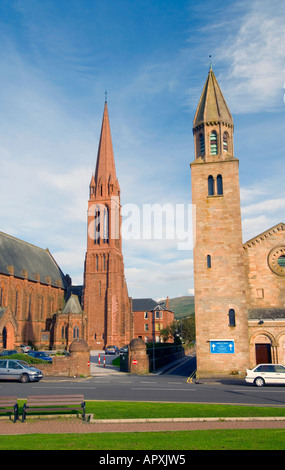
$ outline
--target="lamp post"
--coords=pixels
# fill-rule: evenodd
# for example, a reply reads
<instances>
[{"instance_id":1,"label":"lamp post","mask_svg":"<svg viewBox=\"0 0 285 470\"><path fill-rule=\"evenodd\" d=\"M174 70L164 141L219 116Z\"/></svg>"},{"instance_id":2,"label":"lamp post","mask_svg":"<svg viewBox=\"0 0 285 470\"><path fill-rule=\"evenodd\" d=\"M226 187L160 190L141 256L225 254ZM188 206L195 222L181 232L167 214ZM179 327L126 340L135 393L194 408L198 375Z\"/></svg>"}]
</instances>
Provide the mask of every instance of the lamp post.
<instances>
[{"instance_id":1,"label":"lamp post","mask_svg":"<svg viewBox=\"0 0 285 470\"><path fill-rule=\"evenodd\" d=\"M152 310L152 315L153 331L153 373L155 370L155 310Z\"/></svg>"}]
</instances>

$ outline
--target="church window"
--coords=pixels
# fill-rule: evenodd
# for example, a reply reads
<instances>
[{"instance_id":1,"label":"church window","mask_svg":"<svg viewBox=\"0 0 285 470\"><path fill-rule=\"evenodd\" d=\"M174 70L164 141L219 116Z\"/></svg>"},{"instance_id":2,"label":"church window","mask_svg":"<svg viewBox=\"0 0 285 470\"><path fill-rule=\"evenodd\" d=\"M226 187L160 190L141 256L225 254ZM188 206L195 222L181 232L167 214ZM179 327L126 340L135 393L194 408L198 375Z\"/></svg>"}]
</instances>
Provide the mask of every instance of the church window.
<instances>
[{"instance_id":1,"label":"church window","mask_svg":"<svg viewBox=\"0 0 285 470\"><path fill-rule=\"evenodd\" d=\"M283 256L280 256L277 260L278 265L281 267L285 267L285 255L281 255Z\"/></svg>"},{"instance_id":2,"label":"church window","mask_svg":"<svg viewBox=\"0 0 285 470\"><path fill-rule=\"evenodd\" d=\"M103 228L103 243L109 243L109 211L107 207L105 207L104 211Z\"/></svg>"},{"instance_id":3,"label":"church window","mask_svg":"<svg viewBox=\"0 0 285 470\"><path fill-rule=\"evenodd\" d=\"M104 253L103 258L103 270L106 270L106 256Z\"/></svg>"},{"instance_id":4,"label":"church window","mask_svg":"<svg viewBox=\"0 0 285 470\"><path fill-rule=\"evenodd\" d=\"M98 272L98 255L96 255L96 269Z\"/></svg>"},{"instance_id":5,"label":"church window","mask_svg":"<svg viewBox=\"0 0 285 470\"><path fill-rule=\"evenodd\" d=\"M217 177L217 194L219 195L223 195L223 184L222 175L219 174Z\"/></svg>"},{"instance_id":6,"label":"church window","mask_svg":"<svg viewBox=\"0 0 285 470\"><path fill-rule=\"evenodd\" d=\"M94 244L99 244L100 240L100 210L98 209L95 210L94 228Z\"/></svg>"},{"instance_id":7,"label":"church window","mask_svg":"<svg viewBox=\"0 0 285 470\"><path fill-rule=\"evenodd\" d=\"M217 137L217 133L214 131L212 131L210 135L210 151L211 155L217 155L218 151Z\"/></svg>"},{"instance_id":8,"label":"church window","mask_svg":"<svg viewBox=\"0 0 285 470\"><path fill-rule=\"evenodd\" d=\"M235 317L235 311L234 309L230 309L229 312L229 326L234 327L236 326Z\"/></svg>"},{"instance_id":9,"label":"church window","mask_svg":"<svg viewBox=\"0 0 285 470\"><path fill-rule=\"evenodd\" d=\"M211 255L207 255L207 268L211 268Z\"/></svg>"},{"instance_id":10,"label":"church window","mask_svg":"<svg viewBox=\"0 0 285 470\"><path fill-rule=\"evenodd\" d=\"M228 150L228 133L226 132L224 132L223 137L223 151L227 152Z\"/></svg>"},{"instance_id":11,"label":"church window","mask_svg":"<svg viewBox=\"0 0 285 470\"><path fill-rule=\"evenodd\" d=\"M18 300L19 292L20 291L16 290L15 299L15 316L17 316L18 306Z\"/></svg>"},{"instance_id":12,"label":"church window","mask_svg":"<svg viewBox=\"0 0 285 470\"><path fill-rule=\"evenodd\" d=\"M199 135L200 147L200 154L203 155L205 154L205 142L204 135L202 134Z\"/></svg>"},{"instance_id":13,"label":"church window","mask_svg":"<svg viewBox=\"0 0 285 470\"><path fill-rule=\"evenodd\" d=\"M68 333L68 327L65 325L63 325L61 329L61 339L67 339Z\"/></svg>"},{"instance_id":14,"label":"church window","mask_svg":"<svg viewBox=\"0 0 285 470\"><path fill-rule=\"evenodd\" d=\"M73 331L73 337L74 339L79 338L79 328L78 326L74 326Z\"/></svg>"},{"instance_id":15,"label":"church window","mask_svg":"<svg viewBox=\"0 0 285 470\"><path fill-rule=\"evenodd\" d=\"M214 194L214 180L212 175L211 174L208 178L208 194L209 196L213 196Z\"/></svg>"}]
</instances>

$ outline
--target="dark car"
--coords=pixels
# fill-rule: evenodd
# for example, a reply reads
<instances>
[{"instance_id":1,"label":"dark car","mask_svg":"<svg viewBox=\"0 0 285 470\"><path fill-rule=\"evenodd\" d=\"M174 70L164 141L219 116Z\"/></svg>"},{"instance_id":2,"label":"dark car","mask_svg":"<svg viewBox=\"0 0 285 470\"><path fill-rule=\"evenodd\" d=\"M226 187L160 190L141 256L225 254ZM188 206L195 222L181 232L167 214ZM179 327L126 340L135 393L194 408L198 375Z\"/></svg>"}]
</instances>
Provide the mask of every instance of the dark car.
<instances>
[{"instance_id":1,"label":"dark car","mask_svg":"<svg viewBox=\"0 0 285 470\"><path fill-rule=\"evenodd\" d=\"M30 356L39 359L52 362L52 357L47 354L46 352L42 351L29 351L28 354Z\"/></svg>"},{"instance_id":2,"label":"dark car","mask_svg":"<svg viewBox=\"0 0 285 470\"><path fill-rule=\"evenodd\" d=\"M43 373L38 369L27 363L23 361L18 360L6 359L0 359L0 380L17 380L22 383L26 383L30 381L39 381L43 377Z\"/></svg>"},{"instance_id":3,"label":"dark car","mask_svg":"<svg viewBox=\"0 0 285 470\"><path fill-rule=\"evenodd\" d=\"M119 348L116 346L110 345L112 346L107 346L105 350L106 355L109 354L119 354Z\"/></svg>"},{"instance_id":4,"label":"dark car","mask_svg":"<svg viewBox=\"0 0 285 470\"><path fill-rule=\"evenodd\" d=\"M128 352L128 345L121 347L119 351L120 356L121 355L129 353Z\"/></svg>"},{"instance_id":5,"label":"dark car","mask_svg":"<svg viewBox=\"0 0 285 470\"><path fill-rule=\"evenodd\" d=\"M18 354L18 351L16 350L5 350L1 352L0 355L1 357L5 356L9 356L14 354Z\"/></svg>"}]
</instances>

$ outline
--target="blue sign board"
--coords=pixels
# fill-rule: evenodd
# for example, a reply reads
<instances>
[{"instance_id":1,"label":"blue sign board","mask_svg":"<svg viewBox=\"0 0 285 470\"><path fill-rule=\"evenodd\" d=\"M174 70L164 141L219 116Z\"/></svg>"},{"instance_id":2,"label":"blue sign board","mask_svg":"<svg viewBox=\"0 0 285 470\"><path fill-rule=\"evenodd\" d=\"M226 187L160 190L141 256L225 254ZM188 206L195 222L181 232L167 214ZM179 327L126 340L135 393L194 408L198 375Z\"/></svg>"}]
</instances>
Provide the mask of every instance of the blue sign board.
<instances>
[{"instance_id":1,"label":"blue sign board","mask_svg":"<svg viewBox=\"0 0 285 470\"><path fill-rule=\"evenodd\" d=\"M234 340L210 340L210 350L211 354L233 354L235 353L235 349Z\"/></svg>"}]
</instances>

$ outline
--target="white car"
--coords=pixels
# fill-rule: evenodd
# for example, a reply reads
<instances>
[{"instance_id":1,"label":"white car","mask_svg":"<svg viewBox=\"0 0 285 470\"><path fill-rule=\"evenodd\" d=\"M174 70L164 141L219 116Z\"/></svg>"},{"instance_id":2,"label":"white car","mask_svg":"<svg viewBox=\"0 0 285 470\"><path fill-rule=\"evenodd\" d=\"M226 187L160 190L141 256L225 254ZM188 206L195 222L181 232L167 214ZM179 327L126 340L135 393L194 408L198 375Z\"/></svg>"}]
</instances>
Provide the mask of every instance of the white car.
<instances>
[{"instance_id":1,"label":"white car","mask_svg":"<svg viewBox=\"0 0 285 470\"><path fill-rule=\"evenodd\" d=\"M246 375L245 380L247 383L254 384L260 387L266 384L276 384L285 385L285 366L280 364L260 364L252 369L246 369Z\"/></svg>"}]
</instances>

